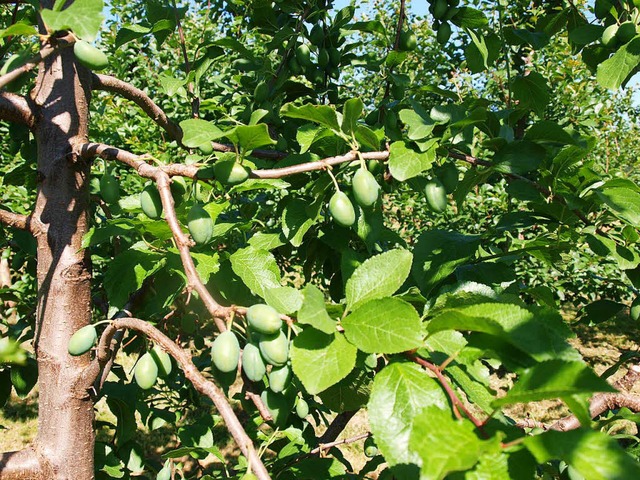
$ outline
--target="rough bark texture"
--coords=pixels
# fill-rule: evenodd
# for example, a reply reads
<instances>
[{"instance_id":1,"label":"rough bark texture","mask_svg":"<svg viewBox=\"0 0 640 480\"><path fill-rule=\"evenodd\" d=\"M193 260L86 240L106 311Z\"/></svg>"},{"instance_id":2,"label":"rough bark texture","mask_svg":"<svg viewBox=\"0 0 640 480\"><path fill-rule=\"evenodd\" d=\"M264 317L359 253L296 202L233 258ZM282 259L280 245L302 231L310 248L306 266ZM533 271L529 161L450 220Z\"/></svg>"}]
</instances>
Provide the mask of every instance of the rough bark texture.
<instances>
[{"instance_id":1,"label":"rough bark texture","mask_svg":"<svg viewBox=\"0 0 640 480\"><path fill-rule=\"evenodd\" d=\"M74 144L86 142L88 131L88 108L91 80L89 71L83 70L77 72L72 49L66 48L46 59L41 65L33 100L40 109L35 134L38 145L38 174L40 179L34 216L47 230L38 235L38 294L37 319L34 344L39 368L39 411L38 432L35 448L41 465L40 478L77 480L90 479L94 476L93 450L94 446L93 405L86 391L82 373L90 363L89 354L74 358L67 353L67 343L75 331L89 323L91 318L90 273L89 258L81 247L81 240L88 228L89 182L90 164L72 154Z\"/></svg>"}]
</instances>

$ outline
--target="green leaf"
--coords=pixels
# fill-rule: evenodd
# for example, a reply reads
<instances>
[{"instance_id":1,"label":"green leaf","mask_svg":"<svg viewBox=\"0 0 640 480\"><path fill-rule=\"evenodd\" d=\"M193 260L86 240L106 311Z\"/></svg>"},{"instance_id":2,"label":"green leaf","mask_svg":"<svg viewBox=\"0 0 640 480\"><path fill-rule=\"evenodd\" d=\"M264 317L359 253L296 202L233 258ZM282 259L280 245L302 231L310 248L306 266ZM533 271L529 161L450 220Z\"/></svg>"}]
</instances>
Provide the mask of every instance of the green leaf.
<instances>
[{"instance_id":1,"label":"green leaf","mask_svg":"<svg viewBox=\"0 0 640 480\"><path fill-rule=\"evenodd\" d=\"M396 180L403 181L412 178L429 169L435 160L435 144L425 152L421 152L417 151L403 141L396 141L390 145L389 164L389 168L391 173Z\"/></svg>"},{"instance_id":2,"label":"green leaf","mask_svg":"<svg viewBox=\"0 0 640 480\"><path fill-rule=\"evenodd\" d=\"M75 35L84 40L92 43L96 38L104 17L102 13L104 5L102 0L74 0L64 11L56 11L45 9L40 11L41 18L51 32L71 29Z\"/></svg>"},{"instance_id":3,"label":"green leaf","mask_svg":"<svg viewBox=\"0 0 640 480\"><path fill-rule=\"evenodd\" d=\"M389 297L366 302L341 321L344 328L347 339L361 350L368 353L378 353L393 354L417 348L422 344L421 323L419 315L411 305L397 298Z\"/></svg>"},{"instance_id":4,"label":"green leaf","mask_svg":"<svg viewBox=\"0 0 640 480\"><path fill-rule=\"evenodd\" d=\"M518 478L510 475L508 462L509 456L497 448L496 450L492 450L483 453L480 457L479 461L474 470L465 473L465 480L495 480L514 479Z\"/></svg>"},{"instance_id":5,"label":"green leaf","mask_svg":"<svg viewBox=\"0 0 640 480\"><path fill-rule=\"evenodd\" d=\"M409 109L404 109L399 112L399 117L403 123L407 126L408 130L407 138L411 140L421 140L431 135L436 124L428 115L422 115L417 111Z\"/></svg>"},{"instance_id":6,"label":"green leaf","mask_svg":"<svg viewBox=\"0 0 640 480\"><path fill-rule=\"evenodd\" d=\"M173 76L162 74L160 74L158 78L160 82L161 87L164 93L168 96L172 97L177 95L182 96L186 96L186 91L184 87L187 83L187 79L175 78ZM197 120L201 122L203 120Z\"/></svg>"},{"instance_id":7,"label":"green leaf","mask_svg":"<svg viewBox=\"0 0 640 480\"><path fill-rule=\"evenodd\" d=\"M246 126L242 125L236 127L229 131L225 132L225 136L235 145L238 146L241 151L246 152L262 146L274 145L276 142L270 137L267 124L257 124L259 125Z\"/></svg>"},{"instance_id":8,"label":"green leaf","mask_svg":"<svg viewBox=\"0 0 640 480\"><path fill-rule=\"evenodd\" d=\"M309 207L310 203L309 199L295 198L291 198L286 204L283 210L281 219L282 223L282 231L285 236L294 247L299 247L303 242L303 237L307 232L316 222L317 215L311 218L309 214Z\"/></svg>"},{"instance_id":9,"label":"green leaf","mask_svg":"<svg viewBox=\"0 0 640 480\"><path fill-rule=\"evenodd\" d=\"M526 370L515 384L508 392L506 396L494 401L495 407L509 404L530 402L548 399L563 398L569 396L581 394L591 394L597 392L616 392L614 388L602 378L598 377L592 369L582 362L572 362L560 360L550 360L536 365Z\"/></svg>"},{"instance_id":10,"label":"green leaf","mask_svg":"<svg viewBox=\"0 0 640 480\"><path fill-rule=\"evenodd\" d=\"M481 11L468 7L461 7L456 15L451 18L451 22L457 26L462 28L471 29L482 28L488 25L488 21L485 15Z\"/></svg>"},{"instance_id":11,"label":"green leaf","mask_svg":"<svg viewBox=\"0 0 640 480\"><path fill-rule=\"evenodd\" d=\"M475 426L468 420L453 420L450 408L443 409L437 406L432 405L425 408L414 420L410 437L409 447L422 458L421 480L442 480L451 472L468 470L476 464L486 447L474 432Z\"/></svg>"},{"instance_id":12,"label":"green leaf","mask_svg":"<svg viewBox=\"0 0 640 480\"><path fill-rule=\"evenodd\" d=\"M506 145L497 152L494 157L495 170L506 173L523 174L537 169L544 159L546 155L545 149L541 146L529 141L516 141Z\"/></svg>"},{"instance_id":13,"label":"green leaf","mask_svg":"<svg viewBox=\"0 0 640 480\"><path fill-rule=\"evenodd\" d=\"M108 263L107 269L105 273L104 286L111 306L121 308L125 305L130 295L141 287L144 280L158 271L165 265L166 260L164 256L160 254L146 250L146 246L138 244L123 252Z\"/></svg>"},{"instance_id":14,"label":"green leaf","mask_svg":"<svg viewBox=\"0 0 640 480\"><path fill-rule=\"evenodd\" d=\"M24 365L27 361L27 353L16 340L5 336L0 339L0 364L7 364L7 363L19 365ZM3 406L5 402L2 399L2 395L0 395L0 406Z\"/></svg>"},{"instance_id":15,"label":"green leaf","mask_svg":"<svg viewBox=\"0 0 640 480\"><path fill-rule=\"evenodd\" d=\"M336 333L336 321L332 319L326 311L325 300L323 293L317 287L312 284L308 284L303 291L303 302L297 316L298 323L310 325L316 329L328 334Z\"/></svg>"},{"instance_id":16,"label":"green leaf","mask_svg":"<svg viewBox=\"0 0 640 480\"><path fill-rule=\"evenodd\" d=\"M372 385L372 379L366 371L356 368L346 377L336 384L323 391L319 395L323 405L332 410L337 412L352 411L357 410L366 405L369 399Z\"/></svg>"},{"instance_id":17,"label":"green leaf","mask_svg":"<svg viewBox=\"0 0 640 480\"><path fill-rule=\"evenodd\" d=\"M302 304L303 298L301 292L295 288L288 286L280 286L266 289L264 295L265 302L276 309L279 313L286 314L291 314L299 310Z\"/></svg>"},{"instance_id":18,"label":"green leaf","mask_svg":"<svg viewBox=\"0 0 640 480\"><path fill-rule=\"evenodd\" d=\"M569 41L577 45L587 45L593 42L601 39L604 28L599 25L588 24L575 28L570 31L568 37Z\"/></svg>"},{"instance_id":19,"label":"green leaf","mask_svg":"<svg viewBox=\"0 0 640 480\"><path fill-rule=\"evenodd\" d=\"M298 107L290 103L286 103L281 109L280 114L286 117L307 120L316 123L332 130L335 132L340 132L340 127L336 113L336 112L332 107L324 105L314 105L308 104Z\"/></svg>"},{"instance_id":20,"label":"green leaf","mask_svg":"<svg viewBox=\"0 0 640 480\"><path fill-rule=\"evenodd\" d=\"M367 260L357 268L347 282L345 290L348 310L352 310L369 300L381 298L391 295L400 288L410 273L413 255L408 251L401 249L395 249L375 256Z\"/></svg>"},{"instance_id":21,"label":"green leaf","mask_svg":"<svg viewBox=\"0 0 640 480\"><path fill-rule=\"evenodd\" d=\"M256 249L252 247L248 247L238 250L230 256L231 265L234 273L240 277L245 285L255 294L265 299L267 289L280 287L280 271L274 256L269 251Z\"/></svg>"},{"instance_id":22,"label":"green leaf","mask_svg":"<svg viewBox=\"0 0 640 480\"><path fill-rule=\"evenodd\" d=\"M446 396L436 380L427 375L419 366L410 362L394 362L382 369L375 377L368 408L369 423L378 447L390 466L401 464L412 463L421 464L421 459L414 451L409 449L410 436L416 416L425 408L432 406L444 409L449 407Z\"/></svg>"},{"instance_id":23,"label":"green leaf","mask_svg":"<svg viewBox=\"0 0 640 480\"><path fill-rule=\"evenodd\" d=\"M480 244L480 237L473 235L465 235L458 233L434 229L423 233L418 239L414 251L415 258L412 270L413 277L423 292L428 293L439 283L455 271L457 267L466 263L474 256Z\"/></svg>"},{"instance_id":24,"label":"green leaf","mask_svg":"<svg viewBox=\"0 0 640 480\"><path fill-rule=\"evenodd\" d=\"M294 373L300 380L309 394L314 395L322 392L348 375L355 366L357 349L346 340L342 334L337 333L329 335L312 328L307 328L294 339L291 351L291 360Z\"/></svg>"},{"instance_id":25,"label":"green leaf","mask_svg":"<svg viewBox=\"0 0 640 480\"><path fill-rule=\"evenodd\" d=\"M152 32L152 28L136 24L123 24L119 29L116 35L115 46L117 48L131 41L135 40L144 36Z\"/></svg>"},{"instance_id":26,"label":"green leaf","mask_svg":"<svg viewBox=\"0 0 640 480\"><path fill-rule=\"evenodd\" d=\"M324 127L313 124L306 124L297 129L296 139L300 145L300 153L302 154L308 151L315 142L325 137L333 135L331 130Z\"/></svg>"},{"instance_id":27,"label":"green leaf","mask_svg":"<svg viewBox=\"0 0 640 480\"><path fill-rule=\"evenodd\" d=\"M189 148L195 148L206 143L224 136L225 134L217 127L210 122L199 119L188 119L179 123L183 133L182 143Z\"/></svg>"},{"instance_id":28,"label":"green leaf","mask_svg":"<svg viewBox=\"0 0 640 480\"><path fill-rule=\"evenodd\" d=\"M118 397L107 396L107 405L117 420L115 441L117 445L123 445L134 437L137 427L135 415L135 407L128 402ZM129 392L133 394L133 390Z\"/></svg>"},{"instance_id":29,"label":"green leaf","mask_svg":"<svg viewBox=\"0 0 640 480\"><path fill-rule=\"evenodd\" d=\"M346 101L343 108L342 130L345 134L350 136L355 134L358 120L364 111L364 102L358 97Z\"/></svg>"},{"instance_id":30,"label":"green leaf","mask_svg":"<svg viewBox=\"0 0 640 480\"><path fill-rule=\"evenodd\" d=\"M541 143L553 143L567 145L576 143L575 142L571 135L559 125L556 122L545 120L536 123L529 128L526 133L524 139L529 141Z\"/></svg>"},{"instance_id":31,"label":"green leaf","mask_svg":"<svg viewBox=\"0 0 640 480\"><path fill-rule=\"evenodd\" d=\"M640 478L640 467L637 462L620 447L615 439L601 432L581 428L567 432L549 431L539 435L525 438L523 443L534 456L539 463L543 463L553 460L563 460L575 469L585 478L591 480L633 479Z\"/></svg>"},{"instance_id":32,"label":"green leaf","mask_svg":"<svg viewBox=\"0 0 640 480\"><path fill-rule=\"evenodd\" d=\"M539 309L531 311L517 305L502 303L480 303L445 310L434 317L427 325L428 332L432 333L447 330L472 331L485 333L499 337L526 353L539 362L549 360L562 359L568 361L577 361L581 360L580 354L567 343L566 338L570 335L570 331L556 311Z\"/></svg>"},{"instance_id":33,"label":"green leaf","mask_svg":"<svg viewBox=\"0 0 640 480\"><path fill-rule=\"evenodd\" d=\"M615 54L610 58L599 64L597 68L597 81L602 87L614 90L617 89L626 82L629 76L640 63L640 36L636 36L631 41L619 48Z\"/></svg>"},{"instance_id":34,"label":"green leaf","mask_svg":"<svg viewBox=\"0 0 640 480\"><path fill-rule=\"evenodd\" d=\"M38 33L37 29L31 24L21 20L11 25L5 29L0 31L0 39L8 36L24 36L37 35Z\"/></svg>"},{"instance_id":35,"label":"green leaf","mask_svg":"<svg viewBox=\"0 0 640 480\"><path fill-rule=\"evenodd\" d=\"M527 76L517 76L513 81L512 87L514 100L518 100L520 108L527 108L532 110L540 116L542 116L547 105L550 99L549 89L547 85L546 81L542 75L536 72L530 72Z\"/></svg>"},{"instance_id":36,"label":"green leaf","mask_svg":"<svg viewBox=\"0 0 640 480\"><path fill-rule=\"evenodd\" d=\"M619 218L637 228L640 228L640 193L635 189L613 186L608 183L606 183L596 191L598 198Z\"/></svg>"},{"instance_id":37,"label":"green leaf","mask_svg":"<svg viewBox=\"0 0 640 480\"><path fill-rule=\"evenodd\" d=\"M361 148L372 150L379 150L380 146L381 140L376 134L376 133L369 128L363 125L356 125L355 137L359 144Z\"/></svg>"},{"instance_id":38,"label":"green leaf","mask_svg":"<svg viewBox=\"0 0 640 480\"><path fill-rule=\"evenodd\" d=\"M210 253L200 253L191 251L191 256L194 260L196 266L196 270L204 283L208 282L211 275L217 273L220 267L219 256L217 252L212 254Z\"/></svg>"}]
</instances>

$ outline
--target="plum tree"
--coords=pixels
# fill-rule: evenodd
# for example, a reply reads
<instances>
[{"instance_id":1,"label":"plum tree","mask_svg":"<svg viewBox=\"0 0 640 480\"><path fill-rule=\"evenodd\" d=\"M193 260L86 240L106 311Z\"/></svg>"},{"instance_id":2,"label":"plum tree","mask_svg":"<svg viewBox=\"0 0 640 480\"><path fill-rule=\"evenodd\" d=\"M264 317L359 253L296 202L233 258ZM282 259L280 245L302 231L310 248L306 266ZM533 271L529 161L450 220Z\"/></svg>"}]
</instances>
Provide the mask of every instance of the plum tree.
<instances>
[{"instance_id":1,"label":"plum tree","mask_svg":"<svg viewBox=\"0 0 640 480\"><path fill-rule=\"evenodd\" d=\"M363 2L366 13L325 0L208 2L110 2L106 19L102 0L0 2L0 170L2 174L0 262L0 402L29 394L38 382L38 433L28 448L0 455L1 479L182 478L365 478L376 470L380 478L535 478L541 471L547 477L640 478L636 434L610 435L618 421L637 423L638 397L627 391L640 377L630 354L599 377L569 340L574 325L560 314L567 298L581 312L575 321L595 325L620 317L640 288L640 188L637 184L638 132L631 96L618 93L640 68L637 2L434 0L416 14L407 2ZM512 405L560 399L572 414L545 424L513 415ZM150 431L163 425L178 445L146 456L135 432L141 421ZM205 457L225 451L214 431L224 424L237 449L221 467ZM337 441L350 418L366 408L370 431ZM335 447L360 440L370 461L361 466L348 461ZM101 398L114 416L95 422L94 407ZM138 359L132 373L118 365L119 359ZM626 369L615 383L606 380L617 369ZM637 299L629 312L637 320Z\"/></svg>"}]
</instances>

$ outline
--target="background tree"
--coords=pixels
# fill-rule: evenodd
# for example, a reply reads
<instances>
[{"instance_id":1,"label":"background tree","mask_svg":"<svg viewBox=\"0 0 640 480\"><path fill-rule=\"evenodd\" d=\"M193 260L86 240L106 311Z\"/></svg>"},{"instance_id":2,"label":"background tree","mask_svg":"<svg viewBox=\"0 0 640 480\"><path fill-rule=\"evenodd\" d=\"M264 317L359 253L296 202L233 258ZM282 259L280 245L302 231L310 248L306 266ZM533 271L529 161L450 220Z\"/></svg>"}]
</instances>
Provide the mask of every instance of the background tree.
<instances>
[{"instance_id":1,"label":"background tree","mask_svg":"<svg viewBox=\"0 0 640 480\"><path fill-rule=\"evenodd\" d=\"M38 433L32 447L0 457L0 478L120 478L142 474L164 478L319 478L378 475L388 478L638 478L636 436L619 440L605 433L621 419L637 424L638 397L628 392L640 372L629 355L598 377L567 340L573 333L560 314L561 301L581 308L581 323L606 321L623 310L638 286L640 192L625 162L637 149L632 97L612 94L636 72L639 13L634 2L470 2L434 0L425 18L411 16L408 3L376 3L357 17L354 5L339 9L324 1L233 1L184 6L160 1L112 2L104 23L102 1L2 4L2 167L3 286L0 391L5 402L12 390L23 397L39 384ZM510 405L560 398L573 414L549 425L508 416ZM164 463L145 457L135 438L138 417L148 429L168 428L180 445L163 453ZM372 459L358 472L334 446L359 440ZM371 433L336 441L350 418L366 407ZM214 436L224 424L242 456L225 459ZM94 405L104 397L116 425L94 424ZM182 457L202 458L216 454L222 463L186 465ZM514 382L496 392L490 375ZM605 380L624 367L614 385ZM635 299L630 314L640 316Z\"/></svg>"}]
</instances>

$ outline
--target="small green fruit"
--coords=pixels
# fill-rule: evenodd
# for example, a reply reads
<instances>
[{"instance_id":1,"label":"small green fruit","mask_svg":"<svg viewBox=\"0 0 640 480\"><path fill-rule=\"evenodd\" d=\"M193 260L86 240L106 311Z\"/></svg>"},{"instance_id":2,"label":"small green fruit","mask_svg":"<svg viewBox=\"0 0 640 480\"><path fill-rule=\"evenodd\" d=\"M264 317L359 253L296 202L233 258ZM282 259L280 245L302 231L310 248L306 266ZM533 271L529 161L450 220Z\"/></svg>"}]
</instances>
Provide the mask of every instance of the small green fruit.
<instances>
[{"instance_id":1,"label":"small green fruit","mask_svg":"<svg viewBox=\"0 0 640 480\"><path fill-rule=\"evenodd\" d=\"M267 82L262 82L258 83L254 91L254 99L256 103L261 103L268 99L269 89Z\"/></svg>"},{"instance_id":2,"label":"small green fruit","mask_svg":"<svg viewBox=\"0 0 640 480\"><path fill-rule=\"evenodd\" d=\"M365 367L370 370L373 370L377 368L377 355L373 353L372 353L365 358L364 363Z\"/></svg>"},{"instance_id":3,"label":"small green fruit","mask_svg":"<svg viewBox=\"0 0 640 480\"><path fill-rule=\"evenodd\" d=\"M281 331L274 335L262 336L259 342L259 349L265 361L270 364L276 366L281 366L287 363L289 355L289 347L287 338L283 331Z\"/></svg>"},{"instance_id":4,"label":"small green fruit","mask_svg":"<svg viewBox=\"0 0 640 480\"><path fill-rule=\"evenodd\" d=\"M107 173L102 176L100 180L100 193L104 201L110 204L116 204L120 198L119 184L116 178L110 174Z\"/></svg>"},{"instance_id":5,"label":"small green fruit","mask_svg":"<svg viewBox=\"0 0 640 480\"><path fill-rule=\"evenodd\" d=\"M150 219L158 219L162 216L163 207L159 193L154 185L149 185L140 193L140 203L143 211Z\"/></svg>"},{"instance_id":6,"label":"small green fruit","mask_svg":"<svg viewBox=\"0 0 640 480\"><path fill-rule=\"evenodd\" d=\"M139 387L146 390L152 387L156 382L158 374L158 367L152 355L148 352L140 357L134 371L134 378Z\"/></svg>"},{"instance_id":7,"label":"small green fruit","mask_svg":"<svg viewBox=\"0 0 640 480\"><path fill-rule=\"evenodd\" d=\"M302 398L298 398L295 408L296 408L296 414L299 418L303 419L307 417L309 414L309 407L307 402Z\"/></svg>"},{"instance_id":8,"label":"small green fruit","mask_svg":"<svg viewBox=\"0 0 640 480\"><path fill-rule=\"evenodd\" d=\"M264 304L257 304L248 308L246 314L246 318L250 328L257 332L269 335L279 332L282 326L282 321L278 312L271 306Z\"/></svg>"},{"instance_id":9,"label":"small green fruit","mask_svg":"<svg viewBox=\"0 0 640 480\"><path fill-rule=\"evenodd\" d=\"M247 473L241 477L241 480L258 480L258 477L256 476L252 473Z\"/></svg>"},{"instance_id":10,"label":"small green fruit","mask_svg":"<svg viewBox=\"0 0 640 480\"><path fill-rule=\"evenodd\" d=\"M323 45L324 39L324 32L322 26L319 24L315 24L311 30L309 35L309 39L311 43L319 47Z\"/></svg>"},{"instance_id":11,"label":"small green fruit","mask_svg":"<svg viewBox=\"0 0 640 480\"><path fill-rule=\"evenodd\" d=\"M604 30L601 40L602 44L606 47L614 47L617 42L617 38L618 24L612 24Z\"/></svg>"},{"instance_id":12,"label":"small green fruit","mask_svg":"<svg viewBox=\"0 0 640 480\"><path fill-rule=\"evenodd\" d=\"M187 187L186 182L184 178L180 176L172 177L170 187L175 206L177 206L181 204L187 191Z\"/></svg>"},{"instance_id":13,"label":"small green fruit","mask_svg":"<svg viewBox=\"0 0 640 480\"><path fill-rule=\"evenodd\" d=\"M280 393L284 391L289 385L292 377L291 370L287 364L280 367L275 367L269 372L268 376L269 384L269 388L275 393Z\"/></svg>"},{"instance_id":14,"label":"small green fruit","mask_svg":"<svg viewBox=\"0 0 640 480\"><path fill-rule=\"evenodd\" d=\"M337 191L331 198L329 202L329 211L335 222L344 227L351 227L355 222L355 211L353 206L347 195L340 191Z\"/></svg>"},{"instance_id":15,"label":"small green fruit","mask_svg":"<svg viewBox=\"0 0 640 480\"><path fill-rule=\"evenodd\" d=\"M624 44L628 42L636 36L637 32L635 22L628 21L621 24L616 33L616 37L620 42L620 43Z\"/></svg>"},{"instance_id":16,"label":"small green fruit","mask_svg":"<svg viewBox=\"0 0 640 480\"><path fill-rule=\"evenodd\" d=\"M232 372L236 370L239 362L240 354L240 347L236 336L232 331L228 330L218 335L218 336L213 343L211 351L212 360L218 370L224 373Z\"/></svg>"},{"instance_id":17,"label":"small green fruit","mask_svg":"<svg viewBox=\"0 0 640 480\"><path fill-rule=\"evenodd\" d=\"M261 355L259 348L252 344L249 343L244 346L242 357L242 369L249 380L256 382L261 381L266 372L266 367Z\"/></svg>"},{"instance_id":18,"label":"small green fruit","mask_svg":"<svg viewBox=\"0 0 640 480\"><path fill-rule=\"evenodd\" d=\"M321 48L318 54L318 64L322 69L326 68L329 64L330 60L329 53L327 49Z\"/></svg>"},{"instance_id":19,"label":"small green fruit","mask_svg":"<svg viewBox=\"0 0 640 480\"><path fill-rule=\"evenodd\" d=\"M632 320L637 321L640 319L640 297L636 297L636 298L632 303L630 309L630 316Z\"/></svg>"},{"instance_id":20,"label":"small green fruit","mask_svg":"<svg viewBox=\"0 0 640 480\"><path fill-rule=\"evenodd\" d=\"M452 32L451 27L449 23L445 21L439 26L437 30L436 37L437 42L441 45L445 45L449 40L451 36Z\"/></svg>"},{"instance_id":21,"label":"small green fruit","mask_svg":"<svg viewBox=\"0 0 640 480\"><path fill-rule=\"evenodd\" d=\"M196 244L203 245L209 242L213 236L214 224L213 220L207 211L203 207L201 204L194 204L187 216L187 227L192 237Z\"/></svg>"},{"instance_id":22,"label":"small green fruit","mask_svg":"<svg viewBox=\"0 0 640 480\"><path fill-rule=\"evenodd\" d=\"M71 337L68 344L68 351L70 355L77 356L81 355L89 351L95 344L97 340L97 333L95 327L92 325L88 325L81 328L74 333Z\"/></svg>"},{"instance_id":23,"label":"small green fruit","mask_svg":"<svg viewBox=\"0 0 640 480\"><path fill-rule=\"evenodd\" d=\"M353 193L356 203L363 207L369 207L375 204L378 198L380 188L373 175L366 168L361 168L353 175L352 184Z\"/></svg>"},{"instance_id":24,"label":"small green fruit","mask_svg":"<svg viewBox=\"0 0 640 480\"><path fill-rule=\"evenodd\" d=\"M296 48L295 53L295 57L299 65L303 67L309 66L311 63L311 53L309 47L305 44L301 44Z\"/></svg>"},{"instance_id":25,"label":"small green fruit","mask_svg":"<svg viewBox=\"0 0 640 480\"><path fill-rule=\"evenodd\" d=\"M284 426L288 418L293 405L287 399L284 395L275 393L269 390L264 390L261 395L261 398L264 404L273 418L274 424L278 426Z\"/></svg>"},{"instance_id":26,"label":"small green fruit","mask_svg":"<svg viewBox=\"0 0 640 480\"><path fill-rule=\"evenodd\" d=\"M168 376L172 370L172 363L170 355L157 345L149 352L153 358L156 363L158 370L159 376L164 377Z\"/></svg>"},{"instance_id":27,"label":"small green fruit","mask_svg":"<svg viewBox=\"0 0 640 480\"><path fill-rule=\"evenodd\" d=\"M76 57L79 62L86 67L92 70L101 70L107 67L109 63L108 57L100 50L83 40L77 40L74 44L73 50Z\"/></svg>"},{"instance_id":28,"label":"small green fruit","mask_svg":"<svg viewBox=\"0 0 640 480\"><path fill-rule=\"evenodd\" d=\"M336 67L340 66L341 60L341 56L340 51L336 48L329 48L329 51L330 65Z\"/></svg>"},{"instance_id":29,"label":"small green fruit","mask_svg":"<svg viewBox=\"0 0 640 480\"><path fill-rule=\"evenodd\" d=\"M365 455L369 458L371 458L377 455L378 454L378 450L376 445L372 437L367 437L364 443L364 451Z\"/></svg>"},{"instance_id":30,"label":"small green fruit","mask_svg":"<svg viewBox=\"0 0 640 480\"><path fill-rule=\"evenodd\" d=\"M207 156L212 154L214 150L213 149L213 145L211 142L207 142L197 147L201 154L202 154Z\"/></svg>"},{"instance_id":31,"label":"small green fruit","mask_svg":"<svg viewBox=\"0 0 640 480\"><path fill-rule=\"evenodd\" d=\"M446 14L449 7L446 0L436 0L433 4L433 14L434 18L439 19L443 18Z\"/></svg>"},{"instance_id":32,"label":"small green fruit","mask_svg":"<svg viewBox=\"0 0 640 480\"><path fill-rule=\"evenodd\" d=\"M409 30L401 32L399 40L399 49L402 51L413 51L417 46L417 37L412 31Z\"/></svg>"},{"instance_id":33,"label":"small green fruit","mask_svg":"<svg viewBox=\"0 0 640 480\"><path fill-rule=\"evenodd\" d=\"M447 193L452 193L457 187L459 179L459 174L457 169L455 165L450 162L446 162L442 167L437 170L436 174L444 186Z\"/></svg>"},{"instance_id":34,"label":"small green fruit","mask_svg":"<svg viewBox=\"0 0 640 480\"><path fill-rule=\"evenodd\" d=\"M226 185L235 185L243 182L249 177L249 171L240 164L232 160L230 161L219 161L214 164L214 175L217 180Z\"/></svg>"},{"instance_id":35,"label":"small green fruit","mask_svg":"<svg viewBox=\"0 0 640 480\"><path fill-rule=\"evenodd\" d=\"M433 179L426 184L425 189L425 193L427 204L431 210L437 213L441 213L446 210L447 204L446 189L438 179Z\"/></svg>"},{"instance_id":36,"label":"small green fruit","mask_svg":"<svg viewBox=\"0 0 640 480\"><path fill-rule=\"evenodd\" d=\"M302 71L302 69L299 63L295 57L293 57L288 61L288 65L291 72L295 75L299 75Z\"/></svg>"},{"instance_id":37,"label":"small green fruit","mask_svg":"<svg viewBox=\"0 0 640 480\"><path fill-rule=\"evenodd\" d=\"M596 18L600 19L604 19L610 12L613 6L610 0L595 0L594 11Z\"/></svg>"}]
</instances>

